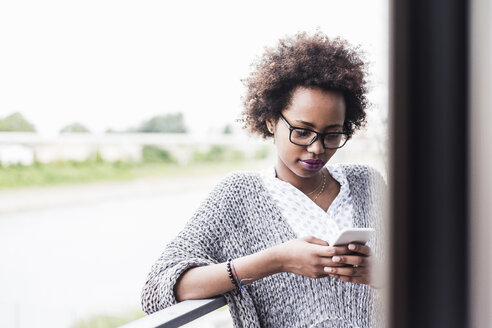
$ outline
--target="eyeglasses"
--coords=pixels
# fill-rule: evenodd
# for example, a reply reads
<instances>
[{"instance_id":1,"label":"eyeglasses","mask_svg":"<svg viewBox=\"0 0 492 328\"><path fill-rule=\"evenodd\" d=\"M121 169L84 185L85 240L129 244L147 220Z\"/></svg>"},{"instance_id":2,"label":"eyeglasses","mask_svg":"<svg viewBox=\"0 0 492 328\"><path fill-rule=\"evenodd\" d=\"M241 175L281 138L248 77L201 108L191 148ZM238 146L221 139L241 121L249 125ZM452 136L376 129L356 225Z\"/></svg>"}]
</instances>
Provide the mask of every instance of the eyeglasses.
<instances>
[{"instance_id":1,"label":"eyeglasses","mask_svg":"<svg viewBox=\"0 0 492 328\"><path fill-rule=\"evenodd\" d=\"M348 140L349 135L345 132L335 132L319 133L310 129L305 128L301 128L295 127L289 124L282 114L280 114L280 117L290 130L289 139L291 143L301 146L308 146L312 144L319 138L321 139L323 147L326 149L337 149L343 147Z\"/></svg>"}]
</instances>

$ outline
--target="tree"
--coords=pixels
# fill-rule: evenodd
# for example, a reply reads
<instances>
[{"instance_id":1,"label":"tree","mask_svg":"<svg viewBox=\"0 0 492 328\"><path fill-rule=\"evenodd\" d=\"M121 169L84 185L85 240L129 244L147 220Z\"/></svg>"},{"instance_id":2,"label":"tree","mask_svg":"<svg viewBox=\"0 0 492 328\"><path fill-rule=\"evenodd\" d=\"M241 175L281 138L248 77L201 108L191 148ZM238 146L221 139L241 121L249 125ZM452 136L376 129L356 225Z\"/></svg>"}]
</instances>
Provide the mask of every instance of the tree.
<instances>
[{"instance_id":1,"label":"tree","mask_svg":"<svg viewBox=\"0 0 492 328\"><path fill-rule=\"evenodd\" d=\"M184 118L182 113L177 113L173 114L168 114L160 116L156 116L147 121L143 122L136 130L137 132L150 133L186 133L187 129L184 123Z\"/></svg>"},{"instance_id":2,"label":"tree","mask_svg":"<svg viewBox=\"0 0 492 328\"><path fill-rule=\"evenodd\" d=\"M35 132L35 128L33 124L26 120L20 112L16 112L0 120L0 131L7 131L30 132Z\"/></svg>"},{"instance_id":3,"label":"tree","mask_svg":"<svg viewBox=\"0 0 492 328\"><path fill-rule=\"evenodd\" d=\"M71 124L66 126L60 130L60 133L88 133L91 131L83 125L79 123L73 123Z\"/></svg>"}]
</instances>

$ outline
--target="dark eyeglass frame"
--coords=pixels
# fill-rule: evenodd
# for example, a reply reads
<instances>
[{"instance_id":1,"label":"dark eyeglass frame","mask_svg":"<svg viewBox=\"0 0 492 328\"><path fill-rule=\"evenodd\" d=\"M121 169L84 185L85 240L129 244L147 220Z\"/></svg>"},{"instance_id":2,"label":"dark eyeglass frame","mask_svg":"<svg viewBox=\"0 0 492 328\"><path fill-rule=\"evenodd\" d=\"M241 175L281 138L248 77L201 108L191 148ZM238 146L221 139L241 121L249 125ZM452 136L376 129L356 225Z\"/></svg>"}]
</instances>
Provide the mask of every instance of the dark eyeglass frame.
<instances>
[{"instance_id":1,"label":"dark eyeglass frame","mask_svg":"<svg viewBox=\"0 0 492 328\"><path fill-rule=\"evenodd\" d=\"M294 144L296 145L303 146L308 146L312 144L319 138L321 138L322 146L323 144L324 149L338 149L344 146L348 140L350 138L349 137L348 133L344 132L335 132L319 133L313 130L306 128L302 128L293 126L284 118L282 114L280 114L280 117L287 126L290 132L289 135L289 141ZM301 130L308 131L315 133L315 137L307 144L299 144L292 141L292 131L297 129L297 130ZM343 143L337 147L326 147L324 143L325 136L327 136L328 135L345 135L345 139Z\"/></svg>"}]
</instances>

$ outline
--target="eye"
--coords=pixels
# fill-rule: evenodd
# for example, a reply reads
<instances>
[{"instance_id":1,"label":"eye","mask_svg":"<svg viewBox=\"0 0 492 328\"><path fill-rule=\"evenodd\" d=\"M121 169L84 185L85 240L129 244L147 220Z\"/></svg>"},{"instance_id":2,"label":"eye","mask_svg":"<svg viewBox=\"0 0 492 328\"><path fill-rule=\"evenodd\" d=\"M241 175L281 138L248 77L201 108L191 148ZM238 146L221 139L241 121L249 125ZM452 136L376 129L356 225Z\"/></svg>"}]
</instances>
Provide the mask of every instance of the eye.
<instances>
[{"instance_id":1,"label":"eye","mask_svg":"<svg viewBox=\"0 0 492 328\"><path fill-rule=\"evenodd\" d=\"M342 135L340 134L327 134L325 137L326 140L335 140L340 139Z\"/></svg>"},{"instance_id":2,"label":"eye","mask_svg":"<svg viewBox=\"0 0 492 328\"><path fill-rule=\"evenodd\" d=\"M300 129L294 129L293 131L293 135L296 137L303 138L308 137L312 135L312 132L308 130Z\"/></svg>"}]
</instances>

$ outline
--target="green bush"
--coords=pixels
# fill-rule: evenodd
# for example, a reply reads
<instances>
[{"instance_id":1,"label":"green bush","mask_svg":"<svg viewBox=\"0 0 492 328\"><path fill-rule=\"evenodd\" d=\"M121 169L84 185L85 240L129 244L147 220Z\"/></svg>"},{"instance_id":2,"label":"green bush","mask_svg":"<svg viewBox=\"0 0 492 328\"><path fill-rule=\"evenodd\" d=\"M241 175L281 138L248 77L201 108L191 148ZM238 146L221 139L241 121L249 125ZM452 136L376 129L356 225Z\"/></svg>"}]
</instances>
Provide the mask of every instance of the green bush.
<instances>
[{"instance_id":1,"label":"green bush","mask_svg":"<svg viewBox=\"0 0 492 328\"><path fill-rule=\"evenodd\" d=\"M255 152L254 158L257 159L264 159L268 157L269 153L269 148L265 146L259 149Z\"/></svg>"},{"instance_id":2,"label":"green bush","mask_svg":"<svg viewBox=\"0 0 492 328\"><path fill-rule=\"evenodd\" d=\"M221 161L225 159L228 151L227 147L218 145L212 145L210 149L207 154L209 160L214 161Z\"/></svg>"},{"instance_id":3,"label":"green bush","mask_svg":"<svg viewBox=\"0 0 492 328\"><path fill-rule=\"evenodd\" d=\"M145 145L142 150L143 157L143 161L147 163L154 163L159 162L168 163L172 163L176 162L171 153L167 150L156 146L150 145Z\"/></svg>"},{"instance_id":4,"label":"green bush","mask_svg":"<svg viewBox=\"0 0 492 328\"><path fill-rule=\"evenodd\" d=\"M80 123L73 123L71 124L66 126L60 130L60 133L90 133L90 130L86 127Z\"/></svg>"},{"instance_id":5,"label":"green bush","mask_svg":"<svg viewBox=\"0 0 492 328\"><path fill-rule=\"evenodd\" d=\"M231 152L231 156L230 156L232 161L241 161L245 160L245 155L242 151L236 150L232 150Z\"/></svg>"},{"instance_id":6,"label":"green bush","mask_svg":"<svg viewBox=\"0 0 492 328\"><path fill-rule=\"evenodd\" d=\"M144 122L137 128L136 132L151 133L187 133L187 128L184 122L184 117L182 113L175 113L173 114L169 114L158 116L154 116L149 120Z\"/></svg>"},{"instance_id":7,"label":"green bush","mask_svg":"<svg viewBox=\"0 0 492 328\"><path fill-rule=\"evenodd\" d=\"M233 150L226 146L220 145L212 145L209 150L205 152L197 151L193 152L193 162L212 162L233 161L244 161L245 157L244 153L238 150Z\"/></svg>"},{"instance_id":8,"label":"green bush","mask_svg":"<svg viewBox=\"0 0 492 328\"><path fill-rule=\"evenodd\" d=\"M193 158L192 156L194 162L212 162L219 161L223 160L223 156L225 152L225 146L213 145L208 151L204 152L198 151L194 151L193 156Z\"/></svg>"}]
</instances>

